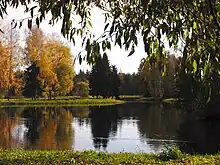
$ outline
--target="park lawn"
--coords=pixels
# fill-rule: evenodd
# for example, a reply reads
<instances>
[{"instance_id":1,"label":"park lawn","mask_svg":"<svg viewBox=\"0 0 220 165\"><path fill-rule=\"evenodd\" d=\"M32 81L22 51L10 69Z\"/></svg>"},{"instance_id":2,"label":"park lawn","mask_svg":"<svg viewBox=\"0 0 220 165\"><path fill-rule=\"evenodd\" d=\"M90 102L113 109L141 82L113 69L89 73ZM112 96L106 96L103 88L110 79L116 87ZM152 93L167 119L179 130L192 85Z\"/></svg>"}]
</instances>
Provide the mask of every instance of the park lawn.
<instances>
[{"instance_id":1,"label":"park lawn","mask_svg":"<svg viewBox=\"0 0 220 165\"><path fill-rule=\"evenodd\" d=\"M141 154L127 153L107 153L91 151L78 152L72 151L35 151L13 150L0 150L0 164L5 164L5 165L9 164L13 165L20 164L18 165L25 164L23 165L36 164L45 165L58 164L56 165L66 164L99 165L128 165L132 165L155 164L214 164L220 164L220 154L212 155L192 155L192 156L184 154L180 156L174 157L170 159L170 155L164 156L153 154L145 154L139 153Z\"/></svg>"},{"instance_id":2,"label":"park lawn","mask_svg":"<svg viewBox=\"0 0 220 165\"><path fill-rule=\"evenodd\" d=\"M0 99L0 107L5 107L30 106L28 107L33 106L105 106L110 105L121 104L125 102L121 100L111 99L102 99L86 98L70 99L64 98L66 99L47 100L41 99L37 100L25 99L10 99L9 101L5 99Z\"/></svg>"}]
</instances>

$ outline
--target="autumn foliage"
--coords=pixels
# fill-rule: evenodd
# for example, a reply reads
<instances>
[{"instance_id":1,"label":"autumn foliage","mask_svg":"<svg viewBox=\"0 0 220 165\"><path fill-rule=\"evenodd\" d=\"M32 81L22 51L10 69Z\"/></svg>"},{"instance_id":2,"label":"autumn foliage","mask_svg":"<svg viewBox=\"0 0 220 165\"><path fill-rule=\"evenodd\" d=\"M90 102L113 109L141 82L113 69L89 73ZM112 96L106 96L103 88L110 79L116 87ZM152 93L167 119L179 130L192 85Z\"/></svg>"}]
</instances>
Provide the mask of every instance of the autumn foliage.
<instances>
[{"instance_id":1,"label":"autumn foliage","mask_svg":"<svg viewBox=\"0 0 220 165\"><path fill-rule=\"evenodd\" d=\"M53 96L54 98L58 95L65 95L71 91L73 87L73 80L74 76L73 65L73 61L70 49L59 41L52 38L46 37L41 30L37 28L33 28L30 32L26 40L26 51L28 62L31 66L34 62L39 69L39 73L37 75L37 80L39 83L42 91L42 95L51 99Z\"/></svg>"}]
</instances>

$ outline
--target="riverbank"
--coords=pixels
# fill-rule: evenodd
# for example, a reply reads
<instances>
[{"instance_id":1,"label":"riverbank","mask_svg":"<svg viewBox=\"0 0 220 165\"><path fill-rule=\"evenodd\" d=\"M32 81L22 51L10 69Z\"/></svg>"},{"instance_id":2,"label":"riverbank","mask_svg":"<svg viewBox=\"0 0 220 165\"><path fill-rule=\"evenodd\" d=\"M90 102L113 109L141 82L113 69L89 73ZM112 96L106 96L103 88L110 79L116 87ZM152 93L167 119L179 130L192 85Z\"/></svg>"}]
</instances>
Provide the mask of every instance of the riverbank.
<instances>
[{"instance_id":1,"label":"riverbank","mask_svg":"<svg viewBox=\"0 0 220 165\"><path fill-rule=\"evenodd\" d=\"M220 164L220 154L212 155L192 155L192 156L184 154L172 153L167 155L159 154L161 155L151 154L143 154L123 153L113 154L105 153L101 153L93 151L76 152L70 151L34 151L12 150L0 150L0 164L14 164L12 165L21 164L26 164L24 165L33 164L39 164L43 165L54 164L79 164L96 165L100 164L105 165L103 164L113 165L117 164L126 165L158 164Z\"/></svg>"},{"instance_id":2,"label":"riverbank","mask_svg":"<svg viewBox=\"0 0 220 165\"><path fill-rule=\"evenodd\" d=\"M66 99L62 98L64 99L49 100L39 99L40 100L22 99L12 99L8 101L9 100L4 99L0 99L0 107L15 107L20 106L18 107L25 106L29 106L27 107L36 106L104 106L111 105L122 104L125 102L121 100L111 99L99 99L91 98L85 99L81 98L73 99Z\"/></svg>"},{"instance_id":3,"label":"riverbank","mask_svg":"<svg viewBox=\"0 0 220 165\"><path fill-rule=\"evenodd\" d=\"M166 98L161 100L159 99L160 100L153 98L155 97L146 97L139 95L124 95L120 96L120 99L127 102L143 102L152 103L159 102L169 104L173 104L177 103L178 99L176 98Z\"/></svg>"}]
</instances>

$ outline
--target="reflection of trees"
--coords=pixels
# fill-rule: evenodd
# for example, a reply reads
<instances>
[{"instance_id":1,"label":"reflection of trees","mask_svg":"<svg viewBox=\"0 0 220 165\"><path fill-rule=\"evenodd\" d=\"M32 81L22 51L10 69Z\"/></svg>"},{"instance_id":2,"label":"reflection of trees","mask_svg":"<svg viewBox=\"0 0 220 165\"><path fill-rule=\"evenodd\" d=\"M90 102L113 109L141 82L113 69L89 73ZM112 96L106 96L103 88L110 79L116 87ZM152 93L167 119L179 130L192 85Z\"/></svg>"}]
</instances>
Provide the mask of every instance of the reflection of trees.
<instances>
[{"instance_id":1,"label":"reflection of trees","mask_svg":"<svg viewBox=\"0 0 220 165\"><path fill-rule=\"evenodd\" d=\"M88 120L89 112L89 107L72 107L68 109L72 113L74 117L77 117L77 121L79 126L84 126L84 123L87 127L89 124L89 118Z\"/></svg>"},{"instance_id":2,"label":"reflection of trees","mask_svg":"<svg viewBox=\"0 0 220 165\"><path fill-rule=\"evenodd\" d=\"M197 119L194 118L196 117L191 116L191 118L188 114L185 119L180 126L178 133L179 135L179 139L185 140L189 142L181 146L181 148L184 152L191 153L216 153L220 151L220 145L219 141L220 137L220 122L218 121L214 122L210 122Z\"/></svg>"},{"instance_id":3,"label":"reflection of trees","mask_svg":"<svg viewBox=\"0 0 220 165\"><path fill-rule=\"evenodd\" d=\"M181 118L181 112L176 109L174 109L171 107L165 107L161 104L152 104L148 109L140 111L137 112L140 120L138 125L139 129L140 132L143 137L146 137L152 139L156 138L163 139L173 139L177 136L176 131L177 131L182 119Z\"/></svg>"},{"instance_id":4,"label":"reflection of trees","mask_svg":"<svg viewBox=\"0 0 220 165\"><path fill-rule=\"evenodd\" d=\"M158 151L164 143L164 142L160 141L160 139L166 139L166 140L170 139L175 140L177 135L177 131L181 122L182 118L182 112L171 107L172 106L167 106L160 104L146 104L142 103L136 104L129 103L131 104L125 104L120 106L120 110L119 113L120 117L125 118L129 118L131 117L138 120L138 128L140 135L142 141L146 141L150 145L153 150Z\"/></svg>"},{"instance_id":5,"label":"reflection of trees","mask_svg":"<svg viewBox=\"0 0 220 165\"><path fill-rule=\"evenodd\" d=\"M164 144L165 143L159 140L176 140L177 132L178 129L181 121L182 120L181 116L181 111L176 110L178 109L174 109L171 107L165 107L161 104L152 104L148 109L140 111L138 111L139 115L138 114L139 118L138 128L142 139L145 139L149 142L147 142L151 147L154 151L158 152ZM154 139L157 141L152 141L152 139ZM164 142L167 143L169 142Z\"/></svg>"},{"instance_id":6,"label":"reflection of trees","mask_svg":"<svg viewBox=\"0 0 220 165\"><path fill-rule=\"evenodd\" d=\"M91 122L91 126L93 138L94 147L97 149L99 149L103 148L104 150L107 148L107 144L110 136L114 136L116 134L117 130L117 121L118 115L117 106L112 106L114 107L92 107L90 108L91 114L90 112Z\"/></svg>"},{"instance_id":7,"label":"reflection of trees","mask_svg":"<svg viewBox=\"0 0 220 165\"><path fill-rule=\"evenodd\" d=\"M14 140L16 139L12 138L13 134L15 134L18 132L15 132L15 127L22 123L21 122L18 118L18 116L17 109L19 113L19 110L21 109L15 108L12 109L8 108L1 108L0 111L0 148L8 148L21 147L21 144L19 144Z\"/></svg>"},{"instance_id":8,"label":"reflection of trees","mask_svg":"<svg viewBox=\"0 0 220 165\"><path fill-rule=\"evenodd\" d=\"M28 129L27 136L27 140L31 143L26 147L30 148L43 149L71 149L71 148L73 141L72 119L72 115L71 112L64 110L66 109L52 107L48 107L44 109L42 108L27 108L23 113L23 117L30 119L25 123Z\"/></svg>"}]
</instances>

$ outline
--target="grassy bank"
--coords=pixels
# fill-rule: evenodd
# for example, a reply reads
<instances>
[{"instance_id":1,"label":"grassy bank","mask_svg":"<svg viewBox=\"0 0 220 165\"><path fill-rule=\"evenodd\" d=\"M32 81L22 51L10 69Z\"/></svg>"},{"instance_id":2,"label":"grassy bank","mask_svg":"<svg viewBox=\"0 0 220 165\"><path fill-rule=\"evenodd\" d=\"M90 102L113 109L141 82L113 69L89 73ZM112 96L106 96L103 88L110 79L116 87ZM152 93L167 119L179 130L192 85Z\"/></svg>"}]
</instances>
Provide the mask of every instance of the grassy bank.
<instances>
[{"instance_id":1,"label":"grassy bank","mask_svg":"<svg viewBox=\"0 0 220 165\"><path fill-rule=\"evenodd\" d=\"M209 155L203 156L199 155L191 156L183 154L179 155L180 156L175 157L171 155L167 155L141 154L124 153L114 154L100 153L92 151L79 152L65 151L33 151L11 150L0 150L0 164L26 164L24 165L31 164L39 164L43 165L54 164L77 164L92 165L98 164L102 165L106 164L111 165L116 165L120 164L123 165L127 165L158 164L220 164L220 154L214 155Z\"/></svg>"},{"instance_id":2,"label":"grassy bank","mask_svg":"<svg viewBox=\"0 0 220 165\"><path fill-rule=\"evenodd\" d=\"M168 99L164 99L161 101L168 104L172 104L177 102L177 99L175 98L166 98Z\"/></svg>"},{"instance_id":3,"label":"grassy bank","mask_svg":"<svg viewBox=\"0 0 220 165\"><path fill-rule=\"evenodd\" d=\"M102 106L111 105L120 104L124 103L124 101L112 99L95 99L89 98L87 99L65 99L47 100L41 99L37 100L25 99L12 99L8 101L9 100L4 99L0 99L0 107L4 107L29 106Z\"/></svg>"}]
</instances>

